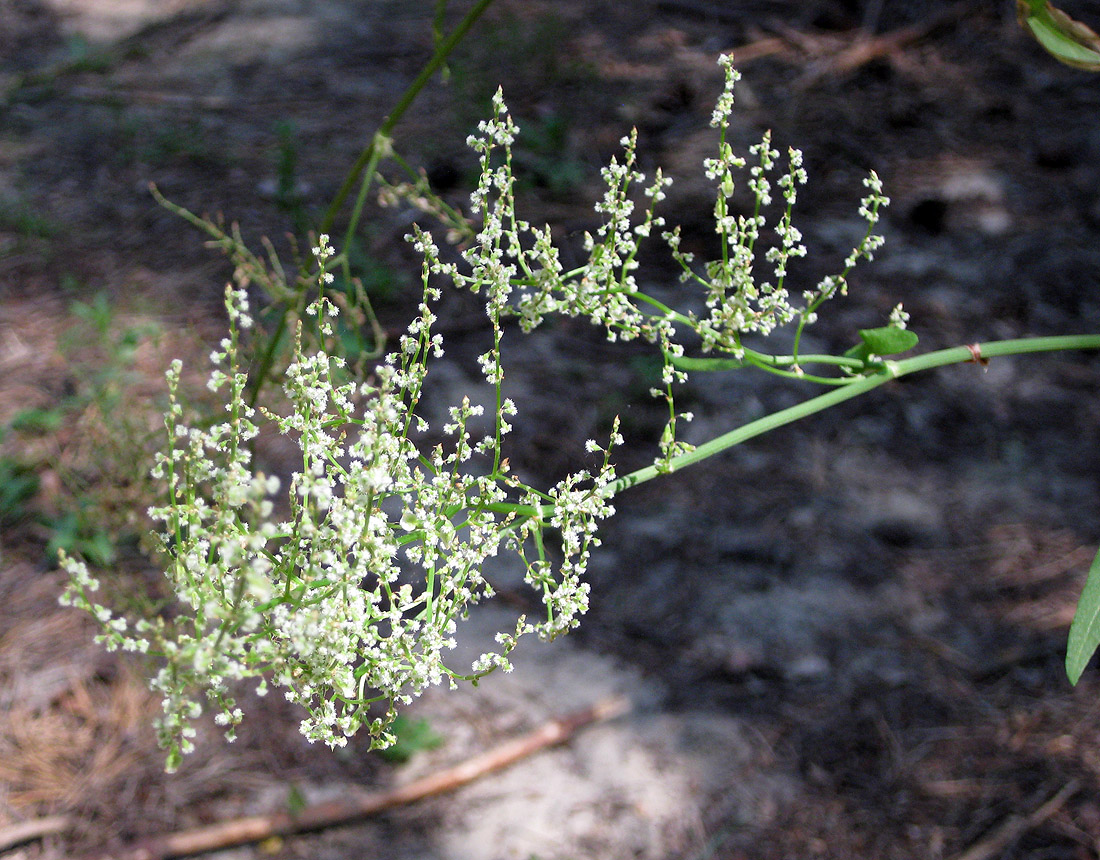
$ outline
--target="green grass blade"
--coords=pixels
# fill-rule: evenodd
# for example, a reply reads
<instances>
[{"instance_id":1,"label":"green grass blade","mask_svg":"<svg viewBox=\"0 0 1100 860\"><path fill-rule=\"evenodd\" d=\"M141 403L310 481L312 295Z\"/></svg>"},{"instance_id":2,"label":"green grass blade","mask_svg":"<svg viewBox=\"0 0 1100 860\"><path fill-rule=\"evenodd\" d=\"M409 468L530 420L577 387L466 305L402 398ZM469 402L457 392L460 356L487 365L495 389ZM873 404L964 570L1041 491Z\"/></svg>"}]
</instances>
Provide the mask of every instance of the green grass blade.
<instances>
[{"instance_id":1,"label":"green grass blade","mask_svg":"<svg viewBox=\"0 0 1100 860\"><path fill-rule=\"evenodd\" d=\"M1100 553L1098 553L1092 564L1070 628L1066 660L1066 669L1070 682L1076 685L1089 661L1100 644Z\"/></svg>"}]
</instances>

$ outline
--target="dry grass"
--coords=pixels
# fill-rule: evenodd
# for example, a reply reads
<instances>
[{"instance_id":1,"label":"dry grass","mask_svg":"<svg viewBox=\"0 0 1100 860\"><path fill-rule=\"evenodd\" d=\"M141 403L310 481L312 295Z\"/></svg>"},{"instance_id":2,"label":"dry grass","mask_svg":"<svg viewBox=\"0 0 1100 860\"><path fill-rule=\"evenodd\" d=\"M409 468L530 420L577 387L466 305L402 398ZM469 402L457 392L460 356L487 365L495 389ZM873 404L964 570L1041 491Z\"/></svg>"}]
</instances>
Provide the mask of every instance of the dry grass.
<instances>
[{"instance_id":1,"label":"dry grass","mask_svg":"<svg viewBox=\"0 0 1100 860\"><path fill-rule=\"evenodd\" d=\"M147 728L158 705L128 669L108 656L92 642L93 629L89 619L56 603L63 578L36 565L20 562L5 567L0 597L4 607L0 620L0 690L4 691L0 712L0 825L58 813L73 813L78 833L136 795L141 764L155 751Z\"/></svg>"},{"instance_id":2,"label":"dry grass","mask_svg":"<svg viewBox=\"0 0 1100 860\"><path fill-rule=\"evenodd\" d=\"M180 812L207 798L271 782L243 777L219 737L211 737L182 779L167 780L151 726L160 701L143 686L141 665L105 651L92 640L98 630L90 618L57 602L66 580L43 551L52 520L78 504L91 505L89 518L113 537L131 540L147 527L141 519L153 489L144 477L147 460L140 452L155 440L163 419L156 405L164 398L163 370L171 357L181 356L193 371L184 384L200 392L207 348L193 329L153 322L152 317L112 307L106 338L57 299L11 300L0 306L0 426L27 409L60 410L63 419L57 428L33 433L9 432L0 453L34 469L38 479L38 492L26 501L23 516L4 530L0 560L0 827L62 813L70 818L65 844L90 847L151 828L179 826ZM157 578L137 554L126 549L111 570L102 572L105 588L123 593L144 590ZM122 362L112 367L111 345L127 331L154 331L160 336L140 339ZM238 756L247 770L254 756Z\"/></svg>"},{"instance_id":3,"label":"dry grass","mask_svg":"<svg viewBox=\"0 0 1100 860\"><path fill-rule=\"evenodd\" d=\"M0 305L0 425L6 424L19 411L31 408L44 408L53 404L61 394L58 390L60 357L57 349L58 319L64 312L59 302L39 299L9 299Z\"/></svg>"}]
</instances>

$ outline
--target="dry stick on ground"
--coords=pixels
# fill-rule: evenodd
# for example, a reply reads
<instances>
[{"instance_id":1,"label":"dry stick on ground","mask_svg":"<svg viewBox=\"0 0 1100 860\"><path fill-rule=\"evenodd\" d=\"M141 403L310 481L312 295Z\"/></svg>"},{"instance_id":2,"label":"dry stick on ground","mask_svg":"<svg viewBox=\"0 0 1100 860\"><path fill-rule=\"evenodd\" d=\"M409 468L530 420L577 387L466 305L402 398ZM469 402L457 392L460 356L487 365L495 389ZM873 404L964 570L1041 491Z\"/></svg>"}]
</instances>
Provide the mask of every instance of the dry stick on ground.
<instances>
[{"instance_id":1,"label":"dry stick on ground","mask_svg":"<svg viewBox=\"0 0 1100 860\"><path fill-rule=\"evenodd\" d=\"M941 28L956 23L973 10L971 0L963 0L936 15L931 15L919 23L903 27L883 35L856 39L850 46L819 63L812 64L810 68L795 84L797 89L808 89L827 76L846 74L877 58L889 55L912 43L928 36Z\"/></svg>"},{"instance_id":2,"label":"dry stick on ground","mask_svg":"<svg viewBox=\"0 0 1100 860\"><path fill-rule=\"evenodd\" d=\"M0 827L0 852L16 847L21 844L66 830L73 823L68 816L59 815L22 822L11 825Z\"/></svg>"},{"instance_id":3,"label":"dry stick on ground","mask_svg":"<svg viewBox=\"0 0 1100 860\"><path fill-rule=\"evenodd\" d=\"M790 45L784 38L777 36L763 37L735 48L732 52L738 67L741 67L753 60L786 52L790 50Z\"/></svg>"},{"instance_id":4,"label":"dry stick on ground","mask_svg":"<svg viewBox=\"0 0 1100 860\"><path fill-rule=\"evenodd\" d=\"M457 788L546 748L565 742L582 728L620 716L630 708L626 698L616 697L603 700L588 708L550 721L531 733L506 743L453 767L390 790L365 793L354 799L328 802L307 807L296 814L284 813L235 819L218 824L144 840L126 847L119 851L89 855L96 860L163 860L223 849L264 840L271 837L317 830L350 822L395 807L407 804Z\"/></svg>"},{"instance_id":5,"label":"dry stick on ground","mask_svg":"<svg viewBox=\"0 0 1100 860\"><path fill-rule=\"evenodd\" d=\"M1080 789L1080 783L1076 780L1072 780L1051 798L1026 816L1012 816L990 834L972 846L962 854L957 856L954 860L985 860L998 855L1009 845L1030 830L1037 827L1058 812L1068 799Z\"/></svg>"}]
</instances>

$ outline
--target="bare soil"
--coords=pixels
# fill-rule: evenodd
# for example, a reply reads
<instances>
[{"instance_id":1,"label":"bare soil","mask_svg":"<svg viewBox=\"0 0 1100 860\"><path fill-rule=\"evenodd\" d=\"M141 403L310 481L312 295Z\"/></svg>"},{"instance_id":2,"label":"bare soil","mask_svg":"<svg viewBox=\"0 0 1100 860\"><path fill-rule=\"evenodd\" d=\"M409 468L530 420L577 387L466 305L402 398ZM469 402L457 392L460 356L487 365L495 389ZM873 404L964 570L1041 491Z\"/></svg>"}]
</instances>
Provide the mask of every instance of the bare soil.
<instances>
[{"instance_id":1,"label":"bare soil","mask_svg":"<svg viewBox=\"0 0 1100 860\"><path fill-rule=\"evenodd\" d=\"M62 585L46 546L71 500L103 487L112 441L89 398L121 332L157 325L110 378L135 426L155 426L160 370L176 354L198 367L218 334L227 263L147 193L150 181L177 204L239 222L248 241L265 235L289 259L292 231L314 222L379 122L430 54L432 4L374 0L128 0L0 0L0 421L74 402L62 425L10 431L0 442L6 492L33 471L37 485L0 524L0 836L11 825L66 815L59 830L8 849L11 858L56 858L115 848L133 839L408 781L610 693L631 695L632 714L451 795L354 825L228 851L222 857L421 858L988 858L1100 858L1100 679L1092 669L1071 689L1063 670L1066 630L1100 536L1100 358L1082 353L968 365L911 378L621 497L592 567L592 608L580 630L561 642L523 647L514 673L456 693L434 692L412 708L444 741L398 765L354 743L337 755L304 744L289 704L255 698L238 742L228 747L211 725L179 774L166 776L149 726L158 706L139 680L141 666L100 650L90 621L55 604ZM498 0L396 131L396 147L460 206L476 163L462 144L498 84L528 138L520 150L529 218L548 221L567 246L593 225L600 167L636 125L645 169L663 164L677 179L665 214L685 225L685 244L708 250L710 202L699 164L714 144L707 122L720 84L717 53L732 49L744 74L732 136L745 147L770 127L778 144L802 147L811 179L798 208L812 256L796 273L808 286L837 265L861 231L855 212L865 171L876 168L894 201L884 222L887 245L811 333L815 351L841 351L903 301L924 350L1007 337L1097 331L1100 317L1100 77L1058 65L1018 28L1012 3L719 0ZM608 344L584 324L561 322L527 339L508 331L509 383L522 410L512 462L527 474L549 480L583 455L583 443L621 414L636 465L650 457L662 416L646 395L653 364L644 351ZM693 379L681 402L696 413L693 442L810 396L807 386L735 374ZM416 213L372 209L363 244L384 324L398 332L415 304L419 263L402 239ZM454 295L443 304L450 359L437 370L439 403L470 384L481 337L474 298ZM123 533L141 482L138 473L104 500L104 526ZM133 540L112 565L130 585L156 581ZM111 300L105 340L72 307L100 294ZM674 296L674 274L653 248L646 287ZM470 620L471 650L503 609L489 609ZM495 571L513 612L528 598ZM1099 25L1094 4L1063 2L1065 9Z\"/></svg>"}]
</instances>

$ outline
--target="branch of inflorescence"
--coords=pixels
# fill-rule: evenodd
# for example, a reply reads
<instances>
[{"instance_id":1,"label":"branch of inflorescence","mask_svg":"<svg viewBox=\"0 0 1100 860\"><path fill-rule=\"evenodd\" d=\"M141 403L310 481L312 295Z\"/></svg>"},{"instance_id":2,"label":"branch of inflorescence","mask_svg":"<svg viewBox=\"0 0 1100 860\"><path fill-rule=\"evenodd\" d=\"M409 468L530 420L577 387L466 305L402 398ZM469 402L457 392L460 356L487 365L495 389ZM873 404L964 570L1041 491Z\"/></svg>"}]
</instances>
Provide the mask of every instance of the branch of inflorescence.
<instances>
[{"instance_id":1,"label":"branch of inflorescence","mask_svg":"<svg viewBox=\"0 0 1100 860\"><path fill-rule=\"evenodd\" d=\"M1025 354L1100 349L1100 334L1087 334L1003 340L948 348L901 360L880 360L876 371L868 375L852 378L848 384L748 423L699 445L689 452L673 457L669 461L639 469L609 483L601 492L610 498L625 490L700 462L742 443L867 393L889 381L914 373L961 363L978 363L985 365L990 359ZM548 519L555 509L550 501L540 506L499 503L488 505L489 509L523 518ZM721 367L723 360L701 359L710 368ZM745 367L745 363L731 358L726 366L733 368ZM693 360L683 359L687 366ZM820 356L825 359L836 357Z\"/></svg>"}]
</instances>

